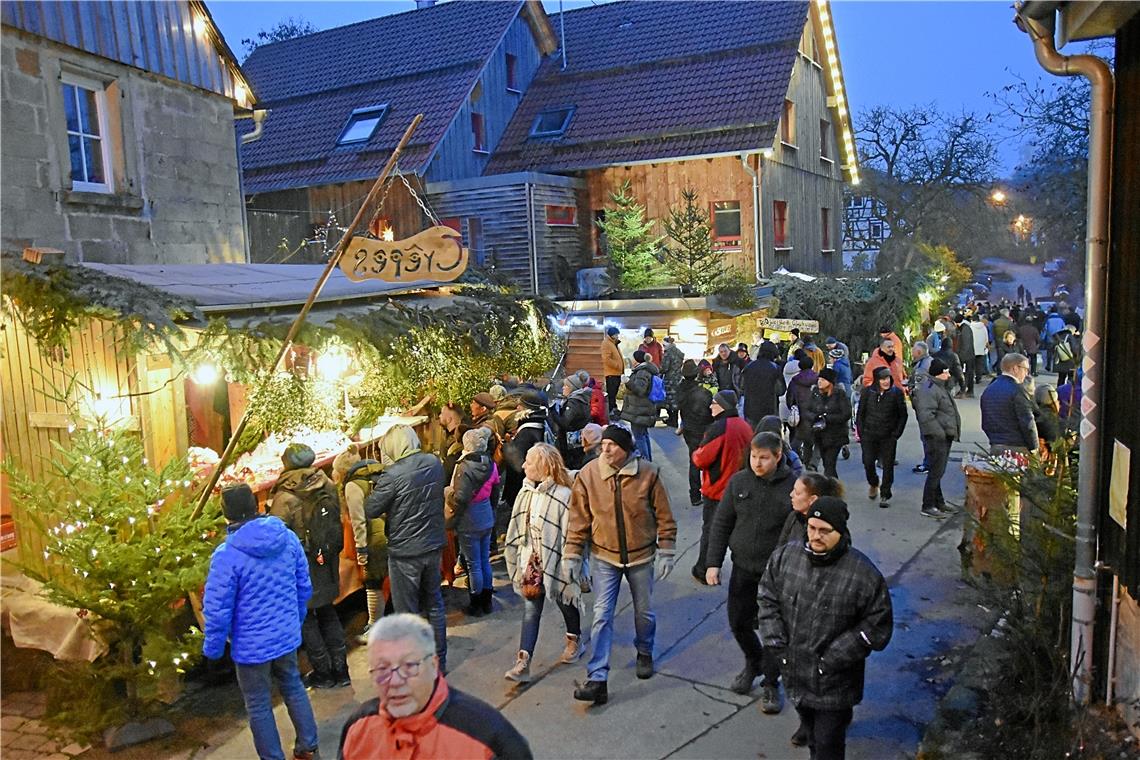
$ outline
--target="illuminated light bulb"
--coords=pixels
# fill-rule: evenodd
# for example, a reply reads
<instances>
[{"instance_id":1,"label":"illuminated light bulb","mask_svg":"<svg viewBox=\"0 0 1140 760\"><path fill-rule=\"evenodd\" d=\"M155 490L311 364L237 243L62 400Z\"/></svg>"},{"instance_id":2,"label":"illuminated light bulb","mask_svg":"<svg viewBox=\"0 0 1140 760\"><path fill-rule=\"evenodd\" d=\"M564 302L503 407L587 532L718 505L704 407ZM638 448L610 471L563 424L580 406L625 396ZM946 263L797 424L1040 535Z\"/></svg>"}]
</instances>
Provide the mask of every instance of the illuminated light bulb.
<instances>
[{"instance_id":1,"label":"illuminated light bulb","mask_svg":"<svg viewBox=\"0 0 1140 760\"><path fill-rule=\"evenodd\" d=\"M136 523L136 519L134 516L130 516L129 518L128 516L128 524L133 525Z\"/></svg>"},{"instance_id":2,"label":"illuminated light bulb","mask_svg":"<svg viewBox=\"0 0 1140 760\"><path fill-rule=\"evenodd\" d=\"M242 81L236 81L234 87L234 99L237 101L239 105L245 106L247 103L249 95L249 89Z\"/></svg>"},{"instance_id":3,"label":"illuminated light bulb","mask_svg":"<svg viewBox=\"0 0 1140 760\"><path fill-rule=\"evenodd\" d=\"M204 362L197 366L191 374L191 378L194 383L202 386L215 384L220 376L220 371L216 364L209 362Z\"/></svg>"},{"instance_id":4,"label":"illuminated light bulb","mask_svg":"<svg viewBox=\"0 0 1140 760\"><path fill-rule=\"evenodd\" d=\"M345 374L349 368L351 360L347 352L339 346L332 346L320 354L316 363L318 374L328 380L336 380Z\"/></svg>"},{"instance_id":5,"label":"illuminated light bulb","mask_svg":"<svg viewBox=\"0 0 1140 760\"><path fill-rule=\"evenodd\" d=\"M381 235L381 240L385 241L390 242L395 240L395 235L394 230L391 226L387 226L382 229Z\"/></svg>"}]
</instances>

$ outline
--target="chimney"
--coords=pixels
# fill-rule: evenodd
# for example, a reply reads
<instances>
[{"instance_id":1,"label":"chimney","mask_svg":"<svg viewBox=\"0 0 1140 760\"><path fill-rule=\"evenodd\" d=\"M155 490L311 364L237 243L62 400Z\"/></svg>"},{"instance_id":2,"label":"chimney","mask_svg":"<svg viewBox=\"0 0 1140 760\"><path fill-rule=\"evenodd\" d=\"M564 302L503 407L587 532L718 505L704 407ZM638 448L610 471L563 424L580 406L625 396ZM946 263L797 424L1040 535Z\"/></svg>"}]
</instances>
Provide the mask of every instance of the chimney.
<instances>
[{"instance_id":1,"label":"chimney","mask_svg":"<svg viewBox=\"0 0 1140 760\"><path fill-rule=\"evenodd\" d=\"M417 9L423 9L431 7L435 5L435 0L416 0L416 5Z\"/></svg>"}]
</instances>

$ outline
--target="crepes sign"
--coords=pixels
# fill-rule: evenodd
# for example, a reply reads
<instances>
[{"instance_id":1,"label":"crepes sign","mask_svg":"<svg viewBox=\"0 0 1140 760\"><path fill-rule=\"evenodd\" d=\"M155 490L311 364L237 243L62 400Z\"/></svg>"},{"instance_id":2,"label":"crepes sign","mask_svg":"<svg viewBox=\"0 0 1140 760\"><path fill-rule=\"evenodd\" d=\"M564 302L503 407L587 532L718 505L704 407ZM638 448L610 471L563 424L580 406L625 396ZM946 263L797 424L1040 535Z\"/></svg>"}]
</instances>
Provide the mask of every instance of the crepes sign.
<instances>
[{"instance_id":1,"label":"crepes sign","mask_svg":"<svg viewBox=\"0 0 1140 760\"><path fill-rule=\"evenodd\" d=\"M798 329L802 333L811 334L815 334L819 332L819 322L814 320L781 319L775 318L757 318L757 326L762 329L771 330L787 333L794 329Z\"/></svg>"},{"instance_id":2,"label":"crepes sign","mask_svg":"<svg viewBox=\"0 0 1140 760\"><path fill-rule=\"evenodd\" d=\"M356 282L373 279L389 282L412 282L425 280L447 282L455 280L466 270L468 262L468 250L463 248L461 234L448 226L434 226L404 240L388 241L365 237L354 237L339 262L340 268L349 279Z\"/></svg>"}]
</instances>

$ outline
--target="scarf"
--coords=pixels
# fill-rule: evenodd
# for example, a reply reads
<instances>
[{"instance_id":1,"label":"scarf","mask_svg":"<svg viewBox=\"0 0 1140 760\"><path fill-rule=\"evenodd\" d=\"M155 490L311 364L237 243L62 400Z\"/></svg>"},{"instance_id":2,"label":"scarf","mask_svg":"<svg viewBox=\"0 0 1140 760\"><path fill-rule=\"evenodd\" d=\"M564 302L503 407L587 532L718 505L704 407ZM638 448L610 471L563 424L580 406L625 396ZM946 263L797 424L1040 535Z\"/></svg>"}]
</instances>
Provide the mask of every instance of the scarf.
<instances>
[{"instance_id":1,"label":"scarf","mask_svg":"<svg viewBox=\"0 0 1140 760\"><path fill-rule=\"evenodd\" d=\"M847 551L850 547L851 541L849 535L843 533L838 544L830 550L822 553L818 553L812 550L809 542L805 541L804 545L804 549L808 556L809 560L813 565L820 566L825 566L833 564L841 558Z\"/></svg>"},{"instance_id":2,"label":"scarf","mask_svg":"<svg viewBox=\"0 0 1140 760\"><path fill-rule=\"evenodd\" d=\"M546 598L557 603L574 606L583 612L580 583L570 584L564 576L561 564L569 515L570 488L559 485L549 479L539 484L526 478L516 500L508 526L503 552L509 576L516 589L521 592L521 583L531 554L538 550L540 563L543 569ZM541 544L536 546L532 538L533 534L530 524L532 510L540 517ZM583 557L582 577L588 576L588 559Z\"/></svg>"}]
</instances>

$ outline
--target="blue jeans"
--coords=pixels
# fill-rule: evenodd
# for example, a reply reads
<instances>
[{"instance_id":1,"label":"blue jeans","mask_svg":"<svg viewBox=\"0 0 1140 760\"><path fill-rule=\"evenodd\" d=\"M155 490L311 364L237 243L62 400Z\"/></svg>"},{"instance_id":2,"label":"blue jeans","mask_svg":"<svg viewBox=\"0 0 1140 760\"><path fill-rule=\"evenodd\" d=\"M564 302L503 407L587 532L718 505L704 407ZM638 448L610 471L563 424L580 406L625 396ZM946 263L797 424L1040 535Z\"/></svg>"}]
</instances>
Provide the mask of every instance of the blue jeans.
<instances>
[{"instance_id":1,"label":"blue jeans","mask_svg":"<svg viewBox=\"0 0 1140 760\"><path fill-rule=\"evenodd\" d=\"M296 734L294 753L316 750L318 746L317 726L309 699L299 673L296 653L292 652L265 663L254 665L236 664L237 681L243 696L257 753L261 760L285 760L273 712L271 689L274 681L281 692Z\"/></svg>"},{"instance_id":2,"label":"blue jeans","mask_svg":"<svg viewBox=\"0 0 1140 760\"><path fill-rule=\"evenodd\" d=\"M441 590L441 550L434 550L422 555L411 557L401 557L389 556L388 564L393 607L398 612L426 615L433 629L436 643L436 653L440 659L441 670L445 669L447 648L445 608Z\"/></svg>"},{"instance_id":3,"label":"blue jeans","mask_svg":"<svg viewBox=\"0 0 1140 760\"><path fill-rule=\"evenodd\" d=\"M626 568L620 568L600 560L594 563L592 577L595 595L594 614L591 636L593 643L593 651L587 667L589 681L604 681L608 679L610 653L613 635L613 620L622 577L626 578L633 600L635 616L635 646L637 653L652 656L655 636L655 617L650 608L654 576L654 561Z\"/></svg>"},{"instance_id":4,"label":"blue jeans","mask_svg":"<svg viewBox=\"0 0 1140 760\"><path fill-rule=\"evenodd\" d=\"M524 597L524 614L519 648L529 654L533 654L539 631L541 615L545 601L545 595L532 600ZM563 616L567 633L578 636L581 631L581 619L579 609L573 605L567 605L559 601L557 605Z\"/></svg>"},{"instance_id":5,"label":"blue jeans","mask_svg":"<svg viewBox=\"0 0 1140 760\"><path fill-rule=\"evenodd\" d=\"M648 461L652 461L652 456L651 443L647 427L631 423L630 426L636 449L642 458Z\"/></svg>"},{"instance_id":6,"label":"blue jeans","mask_svg":"<svg viewBox=\"0 0 1140 760\"><path fill-rule=\"evenodd\" d=\"M470 533L464 532L459 534L462 550L467 562L469 593L474 595L484 590L493 588L493 582L490 558L490 542L492 530L489 529Z\"/></svg>"}]
</instances>

